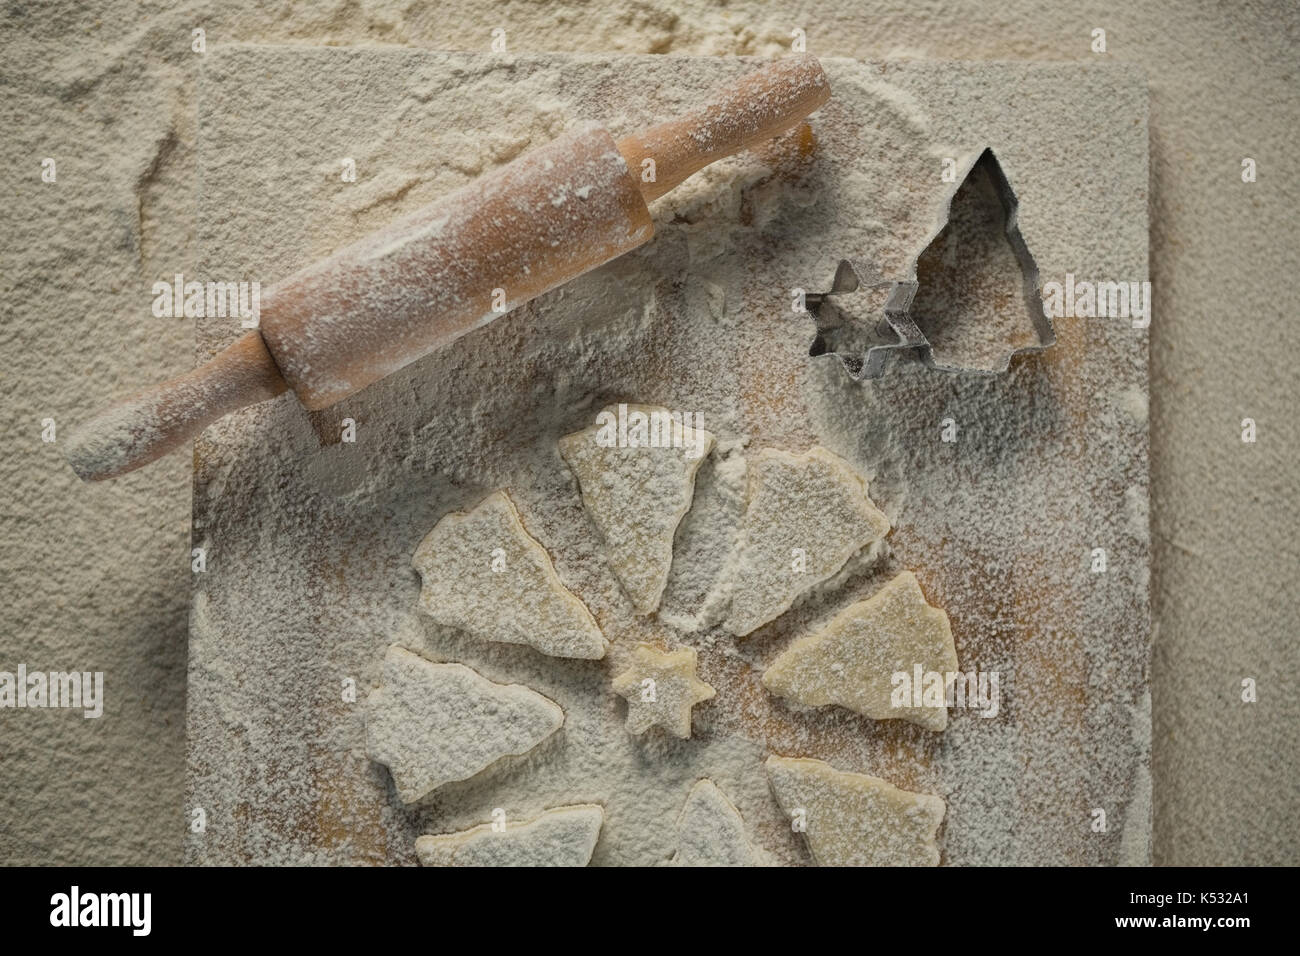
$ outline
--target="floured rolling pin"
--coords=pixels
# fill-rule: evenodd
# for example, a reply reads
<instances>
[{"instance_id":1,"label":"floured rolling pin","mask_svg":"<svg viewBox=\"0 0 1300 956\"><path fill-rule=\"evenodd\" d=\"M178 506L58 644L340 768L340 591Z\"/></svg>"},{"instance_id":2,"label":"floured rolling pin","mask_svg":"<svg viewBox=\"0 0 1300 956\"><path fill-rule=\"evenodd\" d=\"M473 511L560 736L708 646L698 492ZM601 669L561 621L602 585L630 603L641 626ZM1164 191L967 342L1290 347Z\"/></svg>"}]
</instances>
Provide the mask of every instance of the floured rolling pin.
<instances>
[{"instance_id":1,"label":"floured rolling pin","mask_svg":"<svg viewBox=\"0 0 1300 956\"><path fill-rule=\"evenodd\" d=\"M751 147L795 126L830 98L829 82L816 58L806 55L779 60L746 76L697 111L618 140L594 124L565 135L276 284L262 299L260 326L193 371L125 399L76 428L64 449L69 463L84 481L115 477L145 465L186 442L212 422L240 408L275 397L290 387L307 410L326 408L505 312L650 240L654 229L647 205L713 161Z\"/></svg>"}]
</instances>

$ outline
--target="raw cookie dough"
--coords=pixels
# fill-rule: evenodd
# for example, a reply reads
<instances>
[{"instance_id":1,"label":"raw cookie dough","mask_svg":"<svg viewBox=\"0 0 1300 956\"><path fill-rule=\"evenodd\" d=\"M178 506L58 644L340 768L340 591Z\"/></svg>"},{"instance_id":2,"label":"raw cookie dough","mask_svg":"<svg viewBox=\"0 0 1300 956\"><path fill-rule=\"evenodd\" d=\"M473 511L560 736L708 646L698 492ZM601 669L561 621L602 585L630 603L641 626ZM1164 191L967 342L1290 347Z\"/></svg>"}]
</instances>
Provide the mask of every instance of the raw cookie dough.
<instances>
[{"instance_id":1,"label":"raw cookie dough","mask_svg":"<svg viewBox=\"0 0 1300 956\"><path fill-rule=\"evenodd\" d=\"M589 863L604 821L604 811L600 805L584 804L551 809L530 820L519 823L507 822L504 830L495 832L491 824L484 824L459 833L420 836L416 842L416 852L421 866L434 867L580 867Z\"/></svg>"},{"instance_id":2,"label":"raw cookie dough","mask_svg":"<svg viewBox=\"0 0 1300 956\"><path fill-rule=\"evenodd\" d=\"M628 701L627 731L639 735L656 725L679 738L691 737L692 706L715 696L714 689L696 677L697 651L692 647L665 653L643 642L634 648L632 666L614 679L613 690Z\"/></svg>"},{"instance_id":3,"label":"raw cookie dough","mask_svg":"<svg viewBox=\"0 0 1300 956\"><path fill-rule=\"evenodd\" d=\"M714 435L672 419L668 409L641 404L606 407L598 424L559 439L559 451L578 481L585 510L605 541L611 567L639 614L648 614L657 609L672 564L674 536L678 525L691 506L696 472L714 444ZM624 447L620 441L625 430L629 447Z\"/></svg>"},{"instance_id":4,"label":"raw cookie dough","mask_svg":"<svg viewBox=\"0 0 1300 956\"><path fill-rule=\"evenodd\" d=\"M938 866L940 855L934 839L947 807L939 796L904 791L877 777L838 771L821 760L770 756L765 763L773 793L781 806L794 820L800 810L806 827L804 838L814 862L820 866Z\"/></svg>"},{"instance_id":5,"label":"raw cookie dough","mask_svg":"<svg viewBox=\"0 0 1300 956\"><path fill-rule=\"evenodd\" d=\"M384 663L382 683L368 698L366 722L368 757L389 767L402 802L413 803L441 785L471 777L503 757L525 753L559 728L565 716L556 703L524 686L495 684L461 663L433 663L396 645L389 647Z\"/></svg>"},{"instance_id":6,"label":"raw cookie dough","mask_svg":"<svg viewBox=\"0 0 1300 956\"><path fill-rule=\"evenodd\" d=\"M682 866L752 866L761 865L758 855L746 836L743 820L739 812L712 780L706 778L698 781L691 790L678 820L678 848L669 865Z\"/></svg>"},{"instance_id":7,"label":"raw cookie dough","mask_svg":"<svg viewBox=\"0 0 1300 956\"><path fill-rule=\"evenodd\" d=\"M853 555L889 532L890 522L867 497L865 483L845 461L821 447L814 447L802 456L775 449L764 449L749 463L747 503L738 558L732 573L732 602L725 629L738 636L746 635L787 611L799 595L838 573Z\"/></svg>"},{"instance_id":8,"label":"raw cookie dough","mask_svg":"<svg viewBox=\"0 0 1300 956\"><path fill-rule=\"evenodd\" d=\"M953 674L957 669L957 659L947 613L928 604L913 573L904 570L873 596L843 609L824 629L794 641L763 675L762 682L771 693L812 707L836 704L875 719L904 718L936 732L946 729L947 706L912 706L913 695L907 694L908 707L893 707L894 673L906 673L910 687L917 664L925 673Z\"/></svg>"},{"instance_id":9,"label":"raw cookie dough","mask_svg":"<svg viewBox=\"0 0 1300 956\"><path fill-rule=\"evenodd\" d=\"M554 657L600 659L609 645L586 606L562 584L544 547L527 533L510 498L498 490L469 512L447 513L419 544L411 564L423 576L419 607L440 623L463 629L485 640L529 646Z\"/></svg>"},{"instance_id":10,"label":"raw cookie dough","mask_svg":"<svg viewBox=\"0 0 1300 956\"><path fill-rule=\"evenodd\" d=\"M657 614L659 620L681 631L694 633L717 625L728 612L730 594L728 572L738 541L738 534L745 509L746 483L746 463L742 439L718 442L697 476L691 509L679 527L674 542L673 561Z\"/></svg>"}]
</instances>

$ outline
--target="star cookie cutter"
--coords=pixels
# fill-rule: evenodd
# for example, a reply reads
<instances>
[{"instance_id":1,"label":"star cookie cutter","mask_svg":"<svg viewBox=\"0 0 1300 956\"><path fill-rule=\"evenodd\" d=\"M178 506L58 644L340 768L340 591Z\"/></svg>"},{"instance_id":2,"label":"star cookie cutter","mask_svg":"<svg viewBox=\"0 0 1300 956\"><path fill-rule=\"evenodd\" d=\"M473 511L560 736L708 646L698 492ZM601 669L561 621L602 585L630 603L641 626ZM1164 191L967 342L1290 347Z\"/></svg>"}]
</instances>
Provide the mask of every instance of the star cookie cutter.
<instances>
[{"instance_id":1,"label":"star cookie cutter","mask_svg":"<svg viewBox=\"0 0 1300 956\"><path fill-rule=\"evenodd\" d=\"M854 258L841 259L827 293L807 295L807 307L818 323L818 334L810 350L811 355L835 354L853 380L879 378L891 351L909 350L920 356L927 366L941 371L999 374L1007 371L1015 355L1040 352L1055 344L1056 338L1052 323L1043 306L1038 267L1018 227L1018 200L992 149L986 147L966 166L944 199L939 224L910 262L909 279L890 280L872 262ZM953 200L972 175L988 174L1002 208L1006 237L1021 269L1025 305L1038 340L1036 344L1008 349L991 367L968 366L935 359L932 345L912 317L911 310L919 285L916 272L921 259L948 229ZM874 313L881 316L868 335L875 340L859 355L836 351L827 343L826 330L835 327L839 314L868 315ZM873 304L882 294L886 298L882 308Z\"/></svg>"}]
</instances>

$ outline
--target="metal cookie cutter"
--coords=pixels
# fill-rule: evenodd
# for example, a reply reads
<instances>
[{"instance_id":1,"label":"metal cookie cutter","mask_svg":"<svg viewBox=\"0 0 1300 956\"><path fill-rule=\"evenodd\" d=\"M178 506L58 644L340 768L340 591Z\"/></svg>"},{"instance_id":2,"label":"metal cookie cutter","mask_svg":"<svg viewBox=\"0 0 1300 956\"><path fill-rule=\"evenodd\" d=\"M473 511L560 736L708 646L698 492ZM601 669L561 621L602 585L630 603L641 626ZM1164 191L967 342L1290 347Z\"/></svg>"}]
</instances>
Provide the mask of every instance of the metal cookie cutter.
<instances>
[{"instance_id":1,"label":"metal cookie cutter","mask_svg":"<svg viewBox=\"0 0 1300 956\"><path fill-rule=\"evenodd\" d=\"M888 280L873 263L853 258L841 259L827 293L808 295L806 305L817 321L819 332L810 350L810 355L835 354L854 380L880 377L888 354L895 350L914 350L928 366L943 371L998 374L1006 371L1014 355L1043 351L1056 343L1053 326L1043 306L1038 268L1018 228L1018 201L991 148L985 148L968 164L944 199L940 223L910 263L910 277L902 280ZM1021 268L1024 301L1038 340L1036 344L1007 350L991 367L975 367L936 361L931 344L910 314L918 288L917 269L920 260L948 229L953 199L971 177L978 174L988 176L1000 201L1005 223L1005 235ZM880 317L864 334L868 340L864 352L839 351L830 346L827 331L841 327L840 317L867 317L874 314Z\"/></svg>"}]
</instances>

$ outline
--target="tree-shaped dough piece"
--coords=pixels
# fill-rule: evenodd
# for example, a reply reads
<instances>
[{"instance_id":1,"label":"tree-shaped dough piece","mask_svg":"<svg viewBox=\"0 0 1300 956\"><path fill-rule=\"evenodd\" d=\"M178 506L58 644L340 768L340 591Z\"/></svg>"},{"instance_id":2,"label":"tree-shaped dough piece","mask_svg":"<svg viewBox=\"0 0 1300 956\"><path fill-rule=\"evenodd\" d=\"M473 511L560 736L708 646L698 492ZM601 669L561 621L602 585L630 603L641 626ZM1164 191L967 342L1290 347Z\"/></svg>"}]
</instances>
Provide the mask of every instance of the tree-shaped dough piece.
<instances>
[{"instance_id":1,"label":"tree-shaped dough piece","mask_svg":"<svg viewBox=\"0 0 1300 956\"><path fill-rule=\"evenodd\" d=\"M484 824L459 833L420 836L416 842L417 857L423 867L582 867L588 864L596 845L604 820L603 808L592 803L554 808L524 822L505 822L504 828Z\"/></svg>"},{"instance_id":2,"label":"tree-shaped dough piece","mask_svg":"<svg viewBox=\"0 0 1300 956\"><path fill-rule=\"evenodd\" d=\"M737 809L711 779L704 778L698 781L691 790L678 820L678 849L669 863L676 866L762 866L758 854L747 838L743 819Z\"/></svg>"},{"instance_id":3,"label":"tree-shaped dough piece","mask_svg":"<svg viewBox=\"0 0 1300 956\"><path fill-rule=\"evenodd\" d=\"M773 793L797 830L803 833L813 861L820 866L935 866L941 858L934 839L947 807L938 796L904 791L877 777L838 771L821 760L772 756L765 763Z\"/></svg>"},{"instance_id":4,"label":"tree-shaped dough piece","mask_svg":"<svg viewBox=\"0 0 1300 956\"><path fill-rule=\"evenodd\" d=\"M395 645L389 648L384 662L382 684L368 697L366 723L368 757L388 766L402 802L413 803L443 784L470 778L502 758L530 750L560 727L565 717L560 706L521 684L501 685L488 680L470 668L457 663L434 663Z\"/></svg>"},{"instance_id":5,"label":"tree-shaped dough piece","mask_svg":"<svg viewBox=\"0 0 1300 956\"><path fill-rule=\"evenodd\" d=\"M748 472L747 505L742 524L737 565L734 570L731 609L725 626L731 633L742 637L787 611L799 595L838 573L853 555L889 532L889 521L868 498L864 481L844 460L819 446L799 455L775 449L764 449L751 461Z\"/></svg>"},{"instance_id":6,"label":"tree-shaped dough piece","mask_svg":"<svg viewBox=\"0 0 1300 956\"><path fill-rule=\"evenodd\" d=\"M423 579L419 607L440 623L462 629L484 640L527 645L553 657L596 659L603 657L608 644L586 606L562 584L544 547L527 533L511 500L502 490L489 496L471 511L446 514L420 543L411 562Z\"/></svg>"},{"instance_id":7,"label":"tree-shaped dough piece","mask_svg":"<svg viewBox=\"0 0 1300 956\"><path fill-rule=\"evenodd\" d=\"M638 613L649 614L657 608L671 567L675 531L692 504L696 472L715 442L712 433L686 425L679 414L675 419L666 408L642 405L620 405L604 409L593 426L559 439L560 453L578 480L584 508L603 538L611 566Z\"/></svg>"},{"instance_id":8,"label":"tree-shaped dough piece","mask_svg":"<svg viewBox=\"0 0 1300 956\"><path fill-rule=\"evenodd\" d=\"M958 662L946 612L928 605L914 574L904 570L873 596L843 609L824 629L794 641L765 672L761 680L769 692L807 706L839 705L874 719L904 718L936 732L944 730L948 721L945 700L916 702L910 691L918 665L924 674L955 674ZM906 701L897 707L897 685L893 676L901 673L907 675Z\"/></svg>"}]
</instances>

